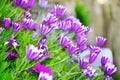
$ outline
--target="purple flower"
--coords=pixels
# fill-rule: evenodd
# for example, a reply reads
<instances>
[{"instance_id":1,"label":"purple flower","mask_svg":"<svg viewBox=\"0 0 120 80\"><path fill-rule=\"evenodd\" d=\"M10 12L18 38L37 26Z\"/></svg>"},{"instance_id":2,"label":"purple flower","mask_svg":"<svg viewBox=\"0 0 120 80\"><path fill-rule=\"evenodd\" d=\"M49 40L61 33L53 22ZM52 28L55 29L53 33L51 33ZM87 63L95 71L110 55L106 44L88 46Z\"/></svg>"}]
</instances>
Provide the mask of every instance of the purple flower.
<instances>
[{"instance_id":1,"label":"purple flower","mask_svg":"<svg viewBox=\"0 0 120 80\"><path fill-rule=\"evenodd\" d=\"M50 13L48 13L44 18L41 25L40 24L39 30L42 35L45 35L49 33L56 25L57 18L52 14Z\"/></svg>"},{"instance_id":2,"label":"purple flower","mask_svg":"<svg viewBox=\"0 0 120 80\"><path fill-rule=\"evenodd\" d=\"M117 71L117 67L114 66L116 65L112 64L114 63L108 62L102 67L104 68L102 68L105 74L107 75L111 75L115 72Z\"/></svg>"},{"instance_id":3,"label":"purple flower","mask_svg":"<svg viewBox=\"0 0 120 80\"><path fill-rule=\"evenodd\" d=\"M25 11L23 14L25 18L30 18L31 16L31 15L30 11Z\"/></svg>"},{"instance_id":4,"label":"purple flower","mask_svg":"<svg viewBox=\"0 0 120 80\"><path fill-rule=\"evenodd\" d=\"M50 58L50 54L51 53L47 52L42 56L41 61L42 61L48 58L49 56Z\"/></svg>"},{"instance_id":5,"label":"purple flower","mask_svg":"<svg viewBox=\"0 0 120 80\"><path fill-rule=\"evenodd\" d=\"M27 9L28 7L28 0L21 0L21 3L17 6L23 7L21 8Z\"/></svg>"},{"instance_id":6,"label":"purple flower","mask_svg":"<svg viewBox=\"0 0 120 80\"><path fill-rule=\"evenodd\" d=\"M72 55L77 53L81 50L72 44L71 44L69 45L68 45L67 49L70 54Z\"/></svg>"},{"instance_id":7,"label":"purple flower","mask_svg":"<svg viewBox=\"0 0 120 80\"><path fill-rule=\"evenodd\" d=\"M83 28L82 29L81 23L75 22L74 22L71 27L72 30L76 33L77 33L81 32Z\"/></svg>"},{"instance_id":8,"label":"purple flower","mask_svg":"<svg viewBox=\"0 0 120 80\"><path fill-rule=\"evenodd\" d=\"M38 47L36 47L33 45L28 45L26 48L26 57L30 60L35 60L40 58L44 55L44 51L42 49L38 49Z\"/></svg>"},{"instance_id":9,"label":"purple flower","mask_svg":"<svg viewBox=\"0 0 120 80\"><path fill-rule=\"evenodd\" d=\"M23 28L27 29L27 27L29 23L29 19L26 18L25 17L22 21Z\"/></svg>"},{"instance_id":10,"label":"purple flower","mask_svg":"<svg viewBox=\"0 0 120 80\"><path fill-rule=\"evenodd\" d=\"M43 35L45 36L47 34L53 29L51 28L41 24L39 27L39 32Z\"/></svg>"},{"instance_id":11,"label":"purple flower","mask_svg":"<svg viewBox=\"0 0 120 80\"><path fill-rule=\"evenodd\" d=\"M54 9L53 13L55 16L60 17L64 15L66 10L66 8L64 6L60 5L56 5Z\"/></svg>"},{"instance_id":12,"label":"purple flower","mask_svg":"<svg viewBox=\"0 0 120 80\"><path fill-rule=\"evenodd\" d=\"M91 63L95 61L98 55L97 53L91 53L89 56L89 62Z\"/></svg>"},{"instance_id":13,"label":"purple flower","mask_svg":"<svg viewBox=\"0 0 120 80\"><path fill-rule=\"evenodd\" d=\"M2 20L2 24L3 24L5 28L9 28L10 27L11 19L9 18L5 18Z\"/></svg>"},{"instance_id":14,"label":"purple flower","mask_svg":"<svg viewBox=\"0 0 120 80\"><path fill-rule=\"evenodd\" d=\"M46 44L41 44L43 43L39 44L39 50L40 48L43 52L44 51L48 50L48 48Z\"/></svg>"},{"instance_id":15,"label":"purple flower","mask_svg":"<svg viewBox=\"0 0 120 80\"><path fill-rule=\"evenodd\" d=\"M35 21L31 19L29 19L28 29L33 30L35 29L37 25L36 21Z\"/></svg>"},{"instance_id":16,"label":"purple flower","mask_svg":"<svg viewBox=\"0 0 120 80\"><path fill-rule=\"evenodd\" d=\"M91 45L90 47L91 53L95 53L99 54L101 51L100 47L94 46Z\"/></svg>"},{"instance_id":17,"label":"purple flower","mask_svg":"<svg viewBox=\"0 0 120 80\"><path fill-rule=\"evenodd\" d=\"M106 76L105 80L113 80L113 78L109 76Z\"/></svg>"},{"instance_id":18,"label":"purple flower","mask_svg":"<svg viewBox=\"0 0 120 80\"><path fill-rule=\"evenodd\" d=\"M15 5L20 5L20 4L22 0L15 0L13 1Z\"/></svg>"},{"instance_id":19,"label":"purple flower","mask_svg":"<svg viewBox=\"0 0 120 80\"><path fill-rule=\"evenodd\" d=\"M26 9L33 7L35 3L35 0L14 0L14 2L13 0L14 4L23 8Z\"/></svg>"},{"instance_id":20,"label":"purple flower","mask_svg":"<svg viewBox=\"0 0 120 80\"><path fill-rule=\"evenodd\" d=\"M8 54L7 59L9 60L13 60L18 57L18 54L14 53L13 51L9 51Z\"/></svg>"},{"instance_id":21,"label":"purple flower","mask_svg":"<svg viewBox=\"0 0 120 80\"><path fill-rule=\"evenodd\" d=\"M38 44L45 44L46 40L46 36L44 36L39 40Z\"/></svg>"},{"instance_id":22,"label":"purple flower","mask_svg":"<svg viewBox=\"0 0 120 80\"><path fill-rule=\"evenodd\" d=\"M63 34L60 38L59 44L63 47L66 47L71 44L71 43L70 39L66 36L63 36Z\"/></svg>"},{"instance_id":23,"label":"purple flower","mask_svg":"<svg viewBox=\"0 0 120 80\"><path fill-rule=\"evenodd\" d=\"M12 35L8 38L10 39L3 44L5 45L10 44L8 45L13 45L15 49L18 45L18 44L14 38L14 35Z\"/></svg>"},{"instance_id":24,"label":"purple flower","mask_svg":"<svg viewBox=\"0 0 120 80\"><path fill-rule=\"evenodd\" d=\"M39 6L43 8L47 8L46 7L48 3L48 1L46 0L39 0Z\"/></svg>"},{"instance_id":25,"label":"purple flower","mask_svg":"<svg viewBox=\"0 0 120 80\"><path fill-rule=\"evenodd\" d=\"M81 57L80 62L79 64L80 68L84 69L88 67L89 65L89 60L86 59L86 58L82 58Z\"/></svg>"},{"instance_id":26,"label":"purple flower","mask_svg":"<svg viewBox=\"0 0 120 80\"><path fill-rule=\"evenodd\" d=\"M22 22L23 27L26 29L32 30L36 29L37 23L33 20L29 18L27 19L28 18L24 18Z\"/></svg>"},{"instance_id":27,"label":"purple flower","mask_svg":"<svg viewBox=\"0 0 120 80\"><path fill-rule=\"evenodd\" d=\"M54 14L49 13L43 18L42 22L43 26L44 24L45 26L50 28L56 26L56 23L58 19L53 15Z\"/></svg>"},{"instance_id":28,"label":"purple flower","mask_svg":"<svg viewBox=\"0 0 120 80\"><path fill-rule=\"evenodd\" d=\"M17 6L23 7L21 8L27 9L28 7L28 0L21 0L21 3Z\"/></svg>"},{"instance_id":29,"label":"purple flower","mask_svg":"<svg viewBox=\"0 0 120 80\"><path fill-rule=\"evenodd\" d=\"M28 7L30 8L34 6L36 0L29 0L28 3Z\"/></svg>"},{"instance_id":30,"label":"purple flower","mask_svg":"<svg viewBox=\"0 0 120 80\"><path fill-rule=\"evenodd\" d=\"M20 25L18 23L14 22L12 22L12 29L15 33L16 32L20 29Z\"/></svg>"},{"instance_id":31,"label":"purple flower","mask_svg":"<svg viewBox=\"0 0 120 80\"><path fill-rule=\"evenodd\" d=\"M91 67L87 67L89 68L85 69L83 73L84 73L84 75L90 78L94 77L95 75L95 71L97 70L95 70Z\"/></svg>"},{"instance_id":32,"label":"purple flower","mask_svg":"<svg viewBox=\"0 0 120 80\"><path fill-rule=\"evenodd\" d=\"M39 60L43 59L42 60L46 58L47 58L48 55L49 54L44 52L47 50L47 46L45 44L41 44L39 48L34 46L35 45L31 45L31 44L27 46L26 49L26 57L30 60L34 60L41 59Z\"/></svg>"},{"instance_id":33,"label":"purple flower","mask_svg":"<svg viewBox=\"0 0 120 80\"><path fill-rule=\"evenodd\" d=\"M77 28L79 29L76 28L76 32L75 30L77 36L78 36L81 35L79 36L84 35L84 36L87 35L91 30L92 32L92 29L88 27L84 27L84 25L81 26ZM73 25L73 27L74 27L74 26ZM76 27L77 27L77 26L76 25Z\"/></svg>"},{"instance_id":34,"label":"purple flower","mask_svg":"<svg viewBox=\"0 0 120 80\"><path fill-rule=\"evenodd\" d=\"M104 44L106 40L106 38L99 36L96 38L96 42L97 46L98 46L102 47Z\"/></svg>"},{"instance_id":35,"label":"purple flower","mask_svg":"<svg viewBox=\"0 0 120 80\"><path fill-rule=\"evenodd\" d=\"M45 66L38 63L36 63L35 66L35 68L33 68L34 72L38 73L39 75L39 76L38 80L53 80L53 74L52 70L48 67Z\"/></svg>"},{"instance_id":36,"label":"purple flower","mask_svg":"<svg viewBox=\"0 0 120 80\"><path fill-rule=\"evenodd\" d=\"M88 42L87 38L83 36L78 36L80 37L76 37L76 41L78 46L79 46L80 50L85 50L87 48L87 44Z\"/></svg>"},{"instance_id":37,"label":"purple flower","mask_svg":"<svg viewBox=\"0 0 120 80\"><path fill-rule=\"evenodd\" d=\"M84 27L84 33L87 34L93 30L89 27Z\"/></svg>"},{"instance_id":38,"label":"purple flower","mask_svg":"<svg viewBox=\"0 0 120 80\"><path fill-rule=\"evenodd\" d=\"M26 9L27 7L28 9L28 0L14 0L14 4L21 7Z\"/></svg>"},{"instance_id":39,"label":"purple flower","mask_svg":"<svg viewBox=\"0 0 120 80\"><path fill-rule=\"evenodd\" d=\"M71 20L67 19L66 19L62 21L61 21L58 26L59 28L64 30L67 31L71 30L72 23Z\"/></svg>"},{"instance_id":40,"label":"purple flower","mask_svg":"<svg viewBox=\"0 0 120 80\"><path fill-rule=\"evenodd\" d=\"M79 21L75 18L71 16L69 17L68 17L64 19L58 23L58 27L61 29L70 31L72 28L72 27L76 27L72 24L75 22L77 22Z\"/></svg>"},{"instance_id":41,"label":"purple flower","mask_svg":"<svg viewBox=\"0 0 120 80\"><path fill-rule=\"evenodd\" d=\"M23 18L21 22L22 22L22 24L23 28L27 29L27 26L29 23L30 18Z\"/></svg>"},{"instance_id":42,"label":"purple flower","mask_svg":"<svg viewBox=\"0 0 120 80\"><path fill-rule=\"evenodd\" d=\"M104 56L102 56L101 61L102 66L103 66L109 61L108 57Z\"/></svg>"}]
</instances>

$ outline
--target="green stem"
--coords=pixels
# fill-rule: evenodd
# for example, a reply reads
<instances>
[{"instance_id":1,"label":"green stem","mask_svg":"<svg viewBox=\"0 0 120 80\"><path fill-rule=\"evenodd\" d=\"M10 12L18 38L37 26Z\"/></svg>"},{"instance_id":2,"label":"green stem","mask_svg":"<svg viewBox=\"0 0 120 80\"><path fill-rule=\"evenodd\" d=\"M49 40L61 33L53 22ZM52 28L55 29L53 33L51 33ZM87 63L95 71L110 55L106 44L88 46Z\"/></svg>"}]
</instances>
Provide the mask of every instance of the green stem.
<instances>
[{"instance_id":1,"label":"green stem","mask_svg":"<svg viewBox=\"0 0 120 80\"><path fill-rule=\"evenodd\" d=\"M71 71L75 69L78 65L75 65L75 66L71 68L72 69L63 76L65 76L69 75L71 72Z\"/></svg>"},{"instance_id":2,"label":"green stem","mask_svg":"<svg viewBox=\"0 0 120 80\"><path fill-rule=\"evenodd\" d=\"M18 75L19 75L21 71L25 68L28 62L28 60L26 60L26 57L24 57L20 65L17 69L16 71L18 71L14 74L14 78L12 79L16 80Z\"/></svg>"},{"instance_id":3,"label":"green stem","mask_svg":"<svg viewBox=\"0 0 120 80\"><path fill-rule=\"evenodd\" d=\"M69 75L72 75L81 73L83 72L76 72L72 73L67 74Z\"/></svg>"},{"instance_id":4,"label":"green stem","mask_svg":"<svg viewBox=\"0 0 120 80\"><path fill-rule=\"evenodd\" d=\"M60 61L50 65L48 65L48 67L51 66L53 66L61 63L67 60L68 58L69 60L69 57L65 57L64 59Z\"/></svg>"}]
</instances>

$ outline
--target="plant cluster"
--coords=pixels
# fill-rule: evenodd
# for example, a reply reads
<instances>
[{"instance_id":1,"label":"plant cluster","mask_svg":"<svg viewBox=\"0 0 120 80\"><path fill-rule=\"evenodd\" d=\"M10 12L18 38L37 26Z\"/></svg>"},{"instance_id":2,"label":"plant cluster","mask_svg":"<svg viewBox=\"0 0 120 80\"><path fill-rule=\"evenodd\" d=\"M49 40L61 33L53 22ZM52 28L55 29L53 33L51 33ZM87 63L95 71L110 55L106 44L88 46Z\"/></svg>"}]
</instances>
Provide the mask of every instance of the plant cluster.
<instances>
[{"instance_id":1,"label":"plant cluster","mask_svg":"<svg viewBox=\"0 0 120 80\"><path fill-rule=\"evenodd\" d=\"M79 20L72 16L65 16L65 13L67 9L63 6L61 5L55 5L54 8L47 6L49 1L45 0L39 0L39 6L47 12L47 13L42 19L39 24L31 17L32 15L32 7L35 5L36 1L34 0L12 0L15 5L20 7L24 9L23 16L19 20L15 21L13 20L9 17L4 16L4 18L0 21L4 28L0 28L0 32L1 36L0 41L0 64L1 62L0 71L0 75L1 79L6 80L24 80L22 79L29 80L36 80L38 77L38 80L70 80L84 80L88 79L97 80L102 79L102 78L106 80L112 80L111 76L117 69L114 64L110 61L108 57L104 56L101 59L101 65L97 69L92 66L92 65L100 53L104 44L106 40L106 38L99 36L96 37L96 43L93 45L89 45L88 42L87 34L88 34L93 30L89 27L87 27L83 25L82 24ZM79 54L83 54L83 52L89 50L89 54L84 56L80 56ZM11 25L12 22L12 27ZM38 37L35 36L37 35Z\"/></svg>"}]
</instances>

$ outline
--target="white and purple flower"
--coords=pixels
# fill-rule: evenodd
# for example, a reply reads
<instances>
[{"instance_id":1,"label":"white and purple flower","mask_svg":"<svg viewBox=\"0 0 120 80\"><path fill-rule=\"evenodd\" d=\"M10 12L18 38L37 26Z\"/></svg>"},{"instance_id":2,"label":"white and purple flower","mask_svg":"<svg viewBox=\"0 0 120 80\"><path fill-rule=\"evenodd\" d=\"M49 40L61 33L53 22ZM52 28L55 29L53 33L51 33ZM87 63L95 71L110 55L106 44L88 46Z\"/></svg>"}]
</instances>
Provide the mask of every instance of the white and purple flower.
<instances>
[{"instance_id":1,"label":"white and purple flower","mask_svg":"<svg viewBox=\"0 0 120 80\"><path fill-rule=\"evenodd\" d=\"M76 37L77 46L78 45L80 49L81 50L85 50L87 48L87 44L88 42L87 38L81 35L82 36Z\"/></svg>"},{"instance_id":2,"label":"white and purple flower","mask_svg":"<svg viewBox=\"0 0 120 80\"><path fill-rule=\"evenodd\" d=\"M73 55L79 52L80 50L80 49L71 43L72 44L68 45L67 49L70 54Z\"/></svg>"},{"instance_id":3,"label":"white and purple flower","mask_svg":"<svg viewBox=\"0 0 120 80\"><path fill-rule=\"evenodd\" d=\"M101 47L105 44L106 38L99 36L97 37L96 38L96 42L97 46Z\"/></svg>"},{"instance_id":4,"label":"white and purple flower","mask_svg":"<svg viewBox=\"0 0 120 80\"><path fill-rule=\"evenodd\" d=\"M71 44L71 43L70 39L66 36L62 35L60 38L59 44L63 47L66 47Z\"/></svg>"},{"instance_id":5,"label":"white and purple flower","mask_svg":"<svg viewBox=\"0 0 120 80\"><path fill-rule=\"evenodd\" d=\"M93 53L99 54L101 52L101 48L96 46L92 46L91 44L90 49L92 54Z\"/></svg>"},{"instance_id":6,"label":"white and purple flower","mask_svg":"<svg viewBox=\"0 0 120 80\"><path fill-rule=\"evenodd\" d=\"M101 61L102 66L103 66L108 62L110 62L108 57L104 56L102 56Z\"/></svg>"},{"instance_id":7,"label":"white and purple flower","mask_svg":"<svg viewBox=\"0 0 120 80\"><path fill-rule=\"evenodd\" d=\"M89 56L89 62L92 63L95 61L98 55L97 53L91 53Z\"/></svg>"},{"instance_id":8,"label":"white and purple flower","mask_svg":"<svg viewBox=\"0 0 120 80\"><path fill-rule=\"evenodd\" d=\"M111 75L117 71L117 67L114 67L116 66L112 63L111 62L107 62L102 68L105 74L107 75Z\"/></svg>"},{"instance_id":9,"label":"white and purple flower","mask_svg":"<svg viewBox=\"0 0 120 80\"><path fill-rule=\"evenodd\" d=\"M26 47L26 56L29 60L37 60L37 59L40 59L41 60L42 59L43 60L43 58L45 58L46 57L46 58L49 57L49 54L44 52L47 50L47 46L45 44L42 44L40 45L40 48L37 47L31 44L30 44ZM47 57L46 56L47 56Z\"/></svg>"},{"instance_id":10,"label":"white and purple flower","mask_svg":"<svg viewBox=\"0 0 120 80\"><path fill-rule=\"evenodd\" d=\"M87 68L89 65L89 60L85 58L81 58L79 64L80 68L83 69Z\"/></svg>"},{"instance_id":11,"label":"white and purple flower","mask_svg":"<svg viewBox=\"0 0 120 80\"><path fill-rule=\"evenodd\" d=\"M34 72L38 73L39 75L38 80L53 80L53 73L51 69L50 68L38 63L36 63L35 66L35 68L33 68Z\"/></svg>"},{"instance_id":12,"label":"white and purple flower","mask_svg":"<svg viewBox=\"0 0 120 80\"><path fill-rule=\"evenodd\" d=\"M18 54L14 53L16 52L10 51L9 50L7 57L8 60L15 60L13 59L18 58Z\"/></svg>"},{"instance_id":13,"label":"white and purple flower","mask_svg":"<svg viewBox=\"0 0 120 80\"><path fill-rule=\"evenodd\" d=\"M31 30L35 30L37 25L36 21L35 21L32 19L28 18L24 18L22 21L23 28Z\"/></svg>"},{"instance_id":14,"label":"white and purple flower","mask_svg":"<svg viewBox=\"0 0 120 80\"><path fill-rule=\"evenodd\" d=\"M14 4L23 8L26 9L30 8L34 6L36 0L14 0L14 2L13 0Z\"/></svg>"},{"instance_id":15,"label":"white and purple flower","mask_svg":"<svg viewBox=\"0 0 120 80\"><path fill-rule=\"evenodd\" d=\"M2 23L5 28L9 28L10 27L11 19L9 18L4 18L2 21Z\"/></svg>"},{"instance_id":16,"label":"white and purple flower","mask_svg":"<svg viewBox=\"0 0 120 80\"><path fill-rule=\"evenodd\" d=\"M20 29L20 27L19 23L13 22L12 23L12 29L15 33L16 32Z\"/></svg>"},{"instance_id":17,"label":"white and purple flower","mask_svg":"<svg viewBox=\"0 0 120 80\"><path fill-rule=\"evenodd\" d=\"M72 30L76 33L77 33L81 32L83 28L82 27L81 23L75 22L74 22L71 27L71 31Z\"/></svg>"},{"instance_id":18,"label":"white and purple flower","mask_svg":"<svg viewBox=\"0 0 120 80\"><path fill-rule=\"evenodd\" d=\"M84 73L84 75L90 78L92 78L97 75L95 73L96 70L91 67L87 67L89 68L85 69L83 73Z\"/></svg>"},{"instance_id":19,"label":"white and purple flower","mask_svg":"<svg viewBox=\"0 0 120 80\"><path fill-rule=\"evenodd\" d=\"M30 18L31 16L31 15L30 11L25 11L23 14L24 18Z\"/></svg>"},{"instance_id":20,"label":"white and purple flower","mask_svg":"<svg viewBox=\"0 0 120 80\"><path fill-rule=\"evenodd\" d=\"M61 29L65 30L66 31L70 31L71 29L72 24L71 20L67 19L64 20L60 22L59 23L58 28Z\"/></svg>"},{"instance_id":21,"label":"white and purple flower","mask_svg":"<svg viewBox=\"0 0 120 80\"><path fill-rule=\"evenodd\" d=\"M39 46L41 44L45 44L46 40L46 36L43 36L38 42Z\"/></svg>"},{"instance_id":22,"label":"white and purple flower","mask_svg":"<svg viewBox=\"0 0 120 80\"><path fill-rule=\"evenodd\" d=\"M14 38L14 35L12 35L8 38L10 39L3 44L5 45L10 44L8 45L13 45L15 49L18 45L18 44Z\"/></svg>"},{"instance_id":23,"label":"white and purple flower","mask_svg":"<svg viewBox=\"0 0 120 80\"><path fill-rule=\"evenodd\" d=\"M109 76L106 76L105 80L113 80L113 78Z\"/></svg>"},{"instance_id":24,"label":"white and purple flower","mask_svg":"<svg viewBox=\"0 0 120 80\"><path fill-rule=\"evenodd\" d=\"M62 17L65 13L66 9L64 6L60 5L56 5L54 9L53 14L58 17Z\"/></svg>"},{"instance_id":25,"label":"white and purple flower","mask_svg":"<svg viewBox=\"0 0 120 80\"><path fill-rule=\"evenodd\" d=\"M56 16L52 15L54 14L49 13L43 18L42 23L42 25L46 25L46 27L52 28L56 26L56 23L58 19L57 20Z\"/></svg>"},{"instance_id":26,"label":"white and purple flower","mask_svg":"<svg viewBox=\"0 0 120 80\"><path fill-rule=\"evenodd\" d=\"M40 49L37 49L39 48L34 46L34 45L28 45L26 48L26 57L30 60L35 60L40 58L44 55L44 51Z\"/></svg>"},{"instance_id":27,"label":"white and purple flower","mask_svg":"<svg viewBox=\"0 0 120 80\"><path fill-rule=\"evenodd\" d=\"M39 31L43 36L44 34L44 36L48 34L52 29L51 27L47 27L46 25L42 25L42 23L39 27Z\"/></svg>"}]
</instances>

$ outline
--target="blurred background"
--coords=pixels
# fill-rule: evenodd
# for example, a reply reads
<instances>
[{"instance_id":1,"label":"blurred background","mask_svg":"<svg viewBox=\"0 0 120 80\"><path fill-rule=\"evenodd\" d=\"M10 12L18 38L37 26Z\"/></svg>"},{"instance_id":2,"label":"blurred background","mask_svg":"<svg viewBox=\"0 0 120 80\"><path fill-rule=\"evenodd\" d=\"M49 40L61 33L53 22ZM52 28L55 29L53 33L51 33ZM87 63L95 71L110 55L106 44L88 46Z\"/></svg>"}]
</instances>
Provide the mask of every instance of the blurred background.
<instances>
[{"instance_id":1,"label":"blurred background","mask_svg":"<svg viewBox=\"0 0 120 80\"><path fill-rule=\"evenodd\" d=\"M113 76L115 80L120 80L120 0L50 0L48 1L56 4L61 4L68 8L67 13L69 15L76 16L85 26L89 26L92 27L93 30L91 34L87 35L89 36L90 45L91 44L95 42L95 37L99 35L103 36L107 38L107 42L105 46L103 47L107 47L111 49L113 54L114 63L117 65L118 69L118 70Z\"/></svg>"},{"instance_id":2,"label":"blurred background","mask_svg":"<svg viewBox=\"0 0 120 80\"><path fill-rule=\"evenodd\" d=\"M96 36L101 35L99 36L103 36L107 38L107 42L104 47L106 48L110 48L112 52L115 65L118 67L118 71L113 75L114 79L115 80L120 80L120 0L47 0L52 4L60 4L65 6L66 8L67 6L67 15L74 16L75 16L80 20L83 25L91 27L94 30L91 32L92 33L88 35L90 44L93 44L95 41ZM5 5L5 2L8 3L14 0L10 0L7 2L7 0L0 0L0 5L3 5L1 6L0 7L0 13L3 13L2 15L0 14L0 17L1 19L5 17L4 16L8 17L8 16L12 17L16 20L20 19L20 17L18 16L22 15L22 9L13 7L14 6L10 7L12 4L8 5ZM12 10L13 11L8 10L9 6ZM37 8L33 10L35 11L36 9L36 13L38 9ZM18 13L20 14L15 14ZM38 18L37 19L41 19L39 18ZM35 0L37 1L39 0ZM4 1L4 5L3 3ZM15 19L14 17L15 15ZM40 20L36 20L38 21ZM108 54L107 52L106 54ZM13 9L14 8L16 9ZM35 17L36 18L36 15Z\"/></svg>"}]
</instances>

